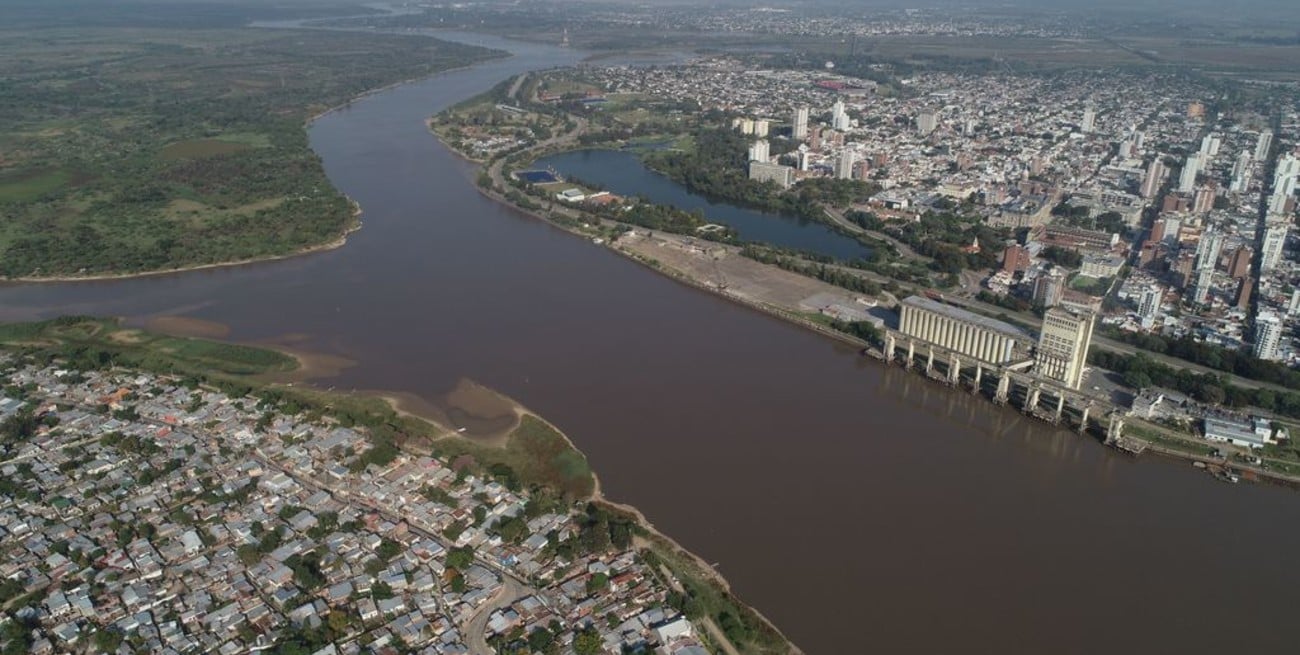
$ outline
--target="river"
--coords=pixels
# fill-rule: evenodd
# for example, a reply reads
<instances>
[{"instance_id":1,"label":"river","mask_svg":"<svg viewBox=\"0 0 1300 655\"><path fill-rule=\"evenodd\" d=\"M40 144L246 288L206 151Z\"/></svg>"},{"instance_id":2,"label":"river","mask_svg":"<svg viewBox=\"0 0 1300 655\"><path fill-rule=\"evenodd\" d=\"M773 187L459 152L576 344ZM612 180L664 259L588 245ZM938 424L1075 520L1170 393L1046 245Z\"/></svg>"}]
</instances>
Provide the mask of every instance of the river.
<instances>
[{"instance_id":1,"label":"river","mask_svg":"<svg viewBox=\"0 0 1300 655\"><path fill-rule=\"evenodd\" d=\"M870 257L870 249L851 237L840 233L825 225L795 218L757 211L713 200L701 194L690 191L662 174L647 168L634 152L596 149L567 152L540 159L535 165L540 168L552 168L561 175L597 185L618 195L644 197L657 204L672 206L687 211L702 211L706 219L735 229L742 241L767 243L795 250L808 252L848 261Z\"/></svg>"},{"instance_id":2,"label":"river","mask_svg":"<svg viewBox=\"0 0 1300 655\"><path fill-rule=\"evenodd\" d=\"M1294 652L1300 631L1291 603L1300 584L1300 571L1289 562L1300 550L1296 493L1258 485L1224 485L1180 462L1118 457L1095 443L860 357L831 340L671 281L616 254L491 202L474 190L472 169L426 134L423 118L518 71L572 63L578 52L474 36L474 42L507 48L520 55L377 93L314 123L309 135L332 180L365 208L365 227L338 250L278 262L133 280L0 286L0 318L13 320L77 313L123 315L136 322L165 313L225 323L236 341L280 340L357 361L325 385L409 391L435 400L465 376L500 390L554 421L587 453L610 498L639 507L659 528L719 567L742 599L756 606L810 654L902 653Z\"/></svg>"}]
</instances>

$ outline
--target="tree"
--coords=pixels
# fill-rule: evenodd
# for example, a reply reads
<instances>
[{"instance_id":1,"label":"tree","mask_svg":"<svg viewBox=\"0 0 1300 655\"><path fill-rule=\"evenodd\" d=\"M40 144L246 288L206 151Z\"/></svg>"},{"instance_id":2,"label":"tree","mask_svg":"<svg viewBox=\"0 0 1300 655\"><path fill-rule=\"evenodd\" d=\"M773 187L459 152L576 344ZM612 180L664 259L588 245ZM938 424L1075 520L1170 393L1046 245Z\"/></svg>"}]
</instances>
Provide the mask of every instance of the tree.
<instances>
[{"instance_id":1,"label":"tree","mask_svg":"<svg viewBox=\"0 0 1300 655\"><path fill-rule=\"evenodd\" d=\"M266 531L258 542L258 550L264 554L269 553L279 548L282 542L282 537L278 528Z\"/></svg>"},{"instance_id":2,"label":"tree","mask_svg":"<svg viewBox=\"0 0 1300 655\"><path fill-rule=\"evenodd\" d=\"M1150 376L1144 372L1139 370L1131 370L1123 374L1123 379L1125 384L1140 391L1150 387L1152 383Z\"/></svg>"},{"instance_id":3,"label":"tree","mask_svg":"<svg viewBox=\"0 0 1300 655\"><path fill-rule=\"evenodd\" d=\"M544 651L554 642L554 635L547 628L537 627L528 636L528 644L530 649L535 652L540 651Z\"/></svg>"},{"instance_id":4,"label":"tree","mask_svg":"<svg viewBox=\"0 0 1300 655\"><path fill-rule=\"evenodd\" d=\"M453 570L453 574L449 581L449 585L452 592L457 593L464 593L467 587L464 577L459 571Z\"/></svg>"},{"instance_id":5,"label":"tree","mask_svg":"<svg viewBox=\"0 0 1300 655\"><path fill-rule=\"evenodd\" d=\"M1209 382L1205 382L1196 388L1195 395L1198 400L1210 404L1222 404L1226 398L1226 394L1222 386Z\"/></svg>"},{"instance_id":6,"label":"tree","mask_svg":"<svg viewBox=\"0 0 1300 655\"><path fill-rule=\"evenodd\" d=\"M262 559L262 554L257 545L251 544L245 544L238 547L236 552L241 562L246 566L252 566Z\"/></svg>"},{"instance_id":7,"label":"tree","mask_svg":"<svg viewBox=\"0 0 1300 655\"><path fill-rule=\"evenodd\" d=\"M376 552L380 559L386 562L391 560L396 556L401 553L402 549L399 543L391 539L383 538Z\"/></svg>"},{"instance_id":8,"label":"tree","mask_svg":"<svg viewBox=\"0 0 1300 655\"><path fill-rule=\"evenodd\" d=\"M593 594L607 587L609 583L609 580L607 574L598 572L589 577L586 583L586 589L589 594Z\"/></svg>"},{"instance_id":9,"label":"tree","mask_svg":"<svg viewBox=\"0 0 1300 655\"><path fill-rule=\"evenodd\" d=\"M449 551L446 560L446 567L454 569L463 569L467 567L473 562L474 552L473 548L469 546L453 548Z\"/></svg>"},{"instance_id":10,"label":"tree","mask_svg":"<svg viewBox=\"0 0 1300 655\"><path fill-rule=\"evenodd\" d=\"M346 612L336 609L330 611L327 618L327 624L332 633L337 637L346 634L350 626L351 620L350 616Z\"/></svg>"},{"instance_id":11,"label":"tree","mask_svg":"<svg viewBox=\"0 0 1300 655\"><path fill-rule=\"evenodd\" d=\"M94 642L97 649L102 652L107 653L115 652L123 641L123 635L114 629L107 627L102 627L96 630L94 637Z\"/></svg>"},{"instance_id":12,"label":"tree","mask_svg":"<svg viewBox=\"0 0 1300 655\"><path fill-rule=\"evenodd\" d=\"M578 655L596 655L601 652L602 645L602 641L598 632L590 628L588 628L576 633L573 644L574 652Z\"/></svg>"}]
</instances>

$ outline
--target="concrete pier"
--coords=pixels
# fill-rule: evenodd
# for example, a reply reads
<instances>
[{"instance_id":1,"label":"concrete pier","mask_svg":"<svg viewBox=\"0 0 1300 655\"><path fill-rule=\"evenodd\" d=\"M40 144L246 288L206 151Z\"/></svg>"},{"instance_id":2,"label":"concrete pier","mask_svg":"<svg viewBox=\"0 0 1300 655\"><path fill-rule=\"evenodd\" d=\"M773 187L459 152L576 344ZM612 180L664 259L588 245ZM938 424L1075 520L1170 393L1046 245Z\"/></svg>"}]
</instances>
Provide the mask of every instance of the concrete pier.
<instances>
[{"instance_id":1,"label":"concrete pier","mask_svg":"<svg viewBox=\"0 0 1300 655\"><path fill-rule=\"evenodd\" d=\"M1107 430L1106 445L1113 445L1119 442L1123 436L1123 428L1124 424L1122 416L1118 412L1114 412L1110 416Z\"/></svg>"},{"instance_id":2,"label":"concrete pier","mask_svg":"<svg viewBox=\"0 0 1300 655\"><path fill-rule=\"evenodd\" d=\"M1129 452L1139 451L1134 446L1142 441L1122 437L1122 418L1114 417L1108 402L1032 373L1033 359L1011 360L999 362L970 357L957 350L942 347L934 343L892 330L886 330L883 336L883 350L886 361L902 360L904 355L900 350L906 339L906 368L921 371L916 360L918 347L924 348L924 375L951 386L961 386L963 382L961 376L963 364L974 367L970 382L972 393L982 393L985 374L996 377L996 385L992 400L999 405L1010 404L1013 394L1024 392L1023 400L1018 407L1023 413L1057 425L1070 421L1066 411L1077 412L1080 432L1086 431L1095 407L1104 412L1111 422L1107 433L1115 433L1115 446ZM1040 407L1044 393L1055 400L1054 406ZM936 359L947 368L941 373L935 369Z\"/></svg>"},{"instance_id":3,"label":"concrete pier","mask_svg":"<svg viewBox=\"0 0 1300 655\"><path fill-rule=\"evenodd\" d=\"M1031 413L1038 405L1040 397L1040 389L1035 386L1029 386L1027 389L1025 404L1023 409L1025 413Z\"/></svg>"}]
</instances>

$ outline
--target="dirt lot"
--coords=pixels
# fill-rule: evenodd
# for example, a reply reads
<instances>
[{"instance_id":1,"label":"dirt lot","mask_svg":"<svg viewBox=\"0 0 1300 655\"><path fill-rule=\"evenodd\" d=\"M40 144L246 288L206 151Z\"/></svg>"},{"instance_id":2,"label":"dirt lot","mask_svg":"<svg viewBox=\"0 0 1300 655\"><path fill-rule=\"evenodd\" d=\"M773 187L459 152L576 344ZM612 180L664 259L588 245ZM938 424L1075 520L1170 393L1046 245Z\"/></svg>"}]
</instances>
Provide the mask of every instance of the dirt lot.
<instances>
[{"instance_id":1,"label":"dirt lot","mask_svg":"<svg viewBox=\"0 0 1300 655\"><path fill-rule=\"evenodd\" d=\"M773 305L795 312L807 312L807 307L800 307L800 303L813 296L831 297L850 305L862 296L823 282L751 260L739 254L739 249L689 237L659 233L647 238L644 231L625 234L616 242L617 246L657 262L700 283L714 288L723 287L728 294L745 300Z\"/></svg>"}]
</instances>

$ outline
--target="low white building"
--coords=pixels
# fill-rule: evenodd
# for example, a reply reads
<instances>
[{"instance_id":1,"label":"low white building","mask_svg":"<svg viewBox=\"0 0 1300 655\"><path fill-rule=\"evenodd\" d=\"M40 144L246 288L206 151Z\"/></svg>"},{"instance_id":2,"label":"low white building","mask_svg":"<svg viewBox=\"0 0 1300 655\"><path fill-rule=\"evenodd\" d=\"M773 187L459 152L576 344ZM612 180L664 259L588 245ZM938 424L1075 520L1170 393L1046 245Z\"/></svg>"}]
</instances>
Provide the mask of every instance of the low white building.
<instances>
[{"instance_id":1,"label":"low white building","mask_svg":"<svg viewBox=\"0 0 1300 655\"><path fill-rule=\"evenodd\" d=\"M1274 442L1272 425L1268 420L1261 418L1256 418L1246 421L1215 417L1205 417L1204 422L1204 435L1207 440L1217 442L1252 448L1261 448Z\"/></svg>"}]
</instances>

